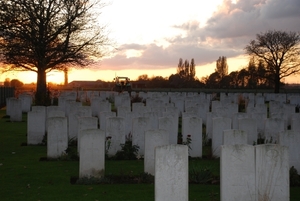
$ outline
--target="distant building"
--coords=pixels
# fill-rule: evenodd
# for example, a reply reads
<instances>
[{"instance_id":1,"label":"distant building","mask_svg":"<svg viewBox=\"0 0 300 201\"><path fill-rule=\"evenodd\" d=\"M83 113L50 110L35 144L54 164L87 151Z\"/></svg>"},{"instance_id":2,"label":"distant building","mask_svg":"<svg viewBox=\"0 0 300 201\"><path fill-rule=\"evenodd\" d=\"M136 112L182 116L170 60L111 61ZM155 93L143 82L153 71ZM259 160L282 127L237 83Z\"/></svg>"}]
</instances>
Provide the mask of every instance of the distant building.
<instances>
[{"instance_id":1,"label":"distant building","mask_svg":"<svg viewBox=\"0 0 300 201\"><path fill-rule=\"evenodd\" d=\"M96 80L98 81L73 81L67 84L69 85L66 86L70 87L75 88L109 88L111 84L100 80Z\"/></svg>"}]
</instances>

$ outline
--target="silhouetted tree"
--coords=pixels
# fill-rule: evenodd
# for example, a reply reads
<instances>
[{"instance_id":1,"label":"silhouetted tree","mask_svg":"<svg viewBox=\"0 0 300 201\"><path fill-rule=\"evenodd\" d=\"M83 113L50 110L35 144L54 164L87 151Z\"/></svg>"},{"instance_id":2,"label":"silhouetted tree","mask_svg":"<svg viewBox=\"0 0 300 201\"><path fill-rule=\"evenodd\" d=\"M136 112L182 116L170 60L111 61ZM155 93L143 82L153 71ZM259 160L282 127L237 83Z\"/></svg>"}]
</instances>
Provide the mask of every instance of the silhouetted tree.
<instances>
[{"instance_id":1,"label":"silhouetted tree","mask_svg":"<svg viewBox=\"0 0 300 201\"><path fill-rule=\"evenodd\" d=\"M46 73L52 70L61 70L70 64L81 67L86 66L92 62L92 58L101 58L105 52L103 48L108 44L108 40L104 32L104 28L99 26L97 19L100 13L99 9L103 7L99 0L36 0L6 0L0 2L0 56L7 65L5 70L13 70L32 71L37 73L36 105L45 105L47 97Z\"/></svg>"},{"instance_id":2,"label":"silhouetted tree","mask_svg":"<svg viewBox=\"0 0 300 201\"><path fill-rule=\"evenodd\" d=\"M267 32L256 35L256 40L252 40L249 45L247 45L245 49L247 54L248 54L262 60L266 63L266 71L268 75L267 79L273 81L275 85L274 92L278 94L280 87L280 82L282 78L295 74L300 72L300 50L299 46L300 42L300 37L299 33L294 32L274 31L267 31Z\"/></svg>"},{"instance_id":3,"label":"silhouetted tree","mask_svg":"<svg viewBox=\"0 0 300 201\"><path fill-rule=\"evenodd\" d=\"M224 76L228 75L228 69L227 58L224 56L221 57L220 56L216 62L216 67L215 72L219 73L219 74L221 78L221 80Z\"/></svg>"},{"instance_id":4,"label":"silhouetted tree","mask_svg":"<svg viewBox=\"0 0 300 201\"><path fill-rule=\"evenodd\" d=\"M169 83L167 78L163 78L162 76L156 76L152 77L149 81L149 87L158 88L162 88L169 87Z\"/></svg>"},{"instance_id":5,"label":"silhouetted tree","mask_svg":"<svg viewBox=\"0 0 300 201\"><path fill-rule=\"evenodd\" d=\"M6 87L10 87L10 79L9 78L5 78L4 85Z\"/></svg>"},{"instance_id":6,"label":"silhouetted tree","mask_svg":"<svg viewBox=\"0 0 300 201\"><path fill-rule=\"evenodd\" d=\"M195 64L194 59L191 60L191 62L190 64L188 60L185 60L185 63L180 57L177 69L177 74L179 75L180 81L182 84L182 86L188 87L192 85L193 81L195 81L195 73L196 75Z\"/></svg>"},{"instance_id":7,"label":"silhouetted tree","mask_svg":"<svg viewBox=\"0 0 300 201\"><path fill-rule=\"evenodd\" d=\"M142 81L149 80L148 75L146 74L145 74L138 76L138 79L136 80Z\"/></svg>"},{"instance_id":8,"label":"silhouetted tree","mask_svg":"<svg viewBox=\"0 0 300 201\"><path fill-rule=\"evenodd\" d=\"M220 74L217 72L215 72L211 74L206 78L205 83L207 87L212 88L219 88L220 86L219 84L221 80Z\"/></svg>"},{"instance_id":9,"label":"silhouetted tree","mask_svg":"<svg viewBox=\"0 0 300 201\"><path fill-rule=\"evenodd\" d=\"M194 81L195 79L196 71L195 66L196 66L193 58L192 58L190 63L189 70L189 79L190 81Z\"/></svg>"},{"instance_id":10,"label":"silhouetted tree","mask_svg":"<svg viewBox=\"0 0 300 201\"><path fill-rule=\"evenodd\" d=\"M12 79L10 82L10 86L12 87L19 88L23 86L24 85L23 82L22 82L17 79Z\"/></svg>"},{"instance_id":11,"label":"silhouetted tree","mask_svg":"<svg viewBox=\"0 0 300 201\"><path fill-rule=\"evenodd\" d=\"M170 87L176 87L174 88L182 87L183 83L182 84L182 80L179 75L180 74L173 74L169 76L169 83Z\"/></svg>"}]
</instances>

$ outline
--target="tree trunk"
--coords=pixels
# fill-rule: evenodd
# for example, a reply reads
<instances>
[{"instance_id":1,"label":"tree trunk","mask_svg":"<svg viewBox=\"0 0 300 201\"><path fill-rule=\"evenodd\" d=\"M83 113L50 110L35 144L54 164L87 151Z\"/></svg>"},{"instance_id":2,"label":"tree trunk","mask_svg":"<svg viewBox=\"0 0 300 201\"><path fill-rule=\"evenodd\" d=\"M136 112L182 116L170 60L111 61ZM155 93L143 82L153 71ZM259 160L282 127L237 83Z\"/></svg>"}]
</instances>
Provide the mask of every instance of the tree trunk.
<instances>
[{"instance_id":1,"label":"tree trunk","mask_svg":"<svg viewBox=\"0 0 300 201\"><path fill-rule=\"evenodd\" d=\"M279 72L276 72L274 82L275 88L274 89L274 93L279 93L280 87L280 76Z\"/></svg>"},{"instance_id":2,"label":"tree trunk","mask_svg":"<svg viewBox=\"0 0 300 201\"><path fill-rule=\"evenodd\" d=\"M47 91L46 78L46 73L44 69L43 68L39 68L37 74L37 85L35 97L35 105L43 106L47 106L49 102L49 96Z\"/></svg>"}]
</instances>

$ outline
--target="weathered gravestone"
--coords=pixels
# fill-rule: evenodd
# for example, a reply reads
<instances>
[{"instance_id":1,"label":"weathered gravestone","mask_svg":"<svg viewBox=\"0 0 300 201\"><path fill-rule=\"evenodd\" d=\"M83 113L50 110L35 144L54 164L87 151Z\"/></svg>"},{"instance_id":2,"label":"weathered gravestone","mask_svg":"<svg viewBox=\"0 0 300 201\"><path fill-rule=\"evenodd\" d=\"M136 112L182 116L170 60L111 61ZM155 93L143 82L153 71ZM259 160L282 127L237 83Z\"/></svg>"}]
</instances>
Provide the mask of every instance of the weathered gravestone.
<instances>
[{"instance_id":1,"label":"weathered gravestone","mask_svg":"<svg viewBox=\"0 0 300 201\"><path fill-rule=\"evenodd\" d=\"M220 173L221 201L256 201L255 174L255 147L250 145L244 145L239 144L239 145L221 145L220 169L221 167Z\"/></svg>"},{"instance_id":2,"label":"weathered gravestone","mask_svg":"<svg viewBox=\"0 0 300 201\"><path fill-rule=\"evenodd\" d=\"M125 122L124 118L120 117L108 117L106 121L106 137L108 137L111 139L109 140L110 146L107 152L108 155L111 156L115 155L117 152L117 151L121 150L121 144L125 144L126 133L125 132Z\"/></svg>"},{"instance_id":3,"label":"weathered gravestone","mask_svg":"<svg viewBox=\"0 0 300 201\"><path fill-rule=\"evenodd\" d=\"M257 145L255 148L256 152L255 156L256 156L255 162L256 166L256 192L258 201L289 201L289 163L288 148L283 146L272 144L266 145Z\"/></svg>"},{"instance_id":4,"label":"weathered gravestone","mask_svg":"<svg viewBox=\"0 0 300 201\"><path fill-rule=\"evenodd\" d=\"M45 107L38 107L40 108L36 108L32 111L28 112L27 119L27 144L38 145L36 144L41 144L45 135L46 127L46 111Z\"/></svg>"},{"instance_id":5,"label":"weathered gravestone","mask_svg":"<svg viewBox=\"0 0 300 201\"><path fill-rule=\"evenodd\" d=\"M223 139L223 131L226 130L231 129L231 120L230 118L216 117L218 118L213 118L212 131L212 153L214 157L220 157L220 146L222 145Z\"/></svg>"},{"instance_id":6,"label":"weathered gravestone","mask_svg":"<svg viewBox=\"0 0 300 201\"><path fill-rule=\"evenodd\" d=\"M243 144L247 144L247 133L245 131L236 129L231 129L227 130L223 130L223 141L222 145L230 145Z\"/></svg>"},{"instance_id":7,"label":"weathered gravestone","mask_svg":"<svg viewBox=\"0 0 300 201\"><path fill-rule=\"evenodd\" d=\"M79 176L80 178L87 177L93 177L100 178L104 176L105 166L105 131L98 129L89 129L87 130L83 130L79 139L80 141L81 146L79 154L80 161L79 162Z\"/></svg>"},{"instance_id":8,"label":"weathered gravestone","mask_svg":"<svg viewBox=\"0 0 300 201\"><path fill-rule=\"evenodd\" d=\"M241 130L245 131L247 134L247 144L251 145L253 144L257 144L258 133L256 120L252 118L242 118L238 120L238 129Z\"/></svg>"},{"instance_id":9,"label":"weathered gravestone","mask_svg":"<svg viewBox=\"0 0 300 201\"><path fill-rule=\"evenodd\" d=\"M259 145L255 146L249 145L222 145L221 148L221 201L236 201L240 200L251 201L289 201L289 174L288 151L287 147L271 144L266 145Z\"/></svg>"},{"instance_id":10,"label":"weathered gravestone","mask_svg":"<svg viewBox=\"0 0 300 201\"><path fill-rule=\"evenodd\" d=\"M77 138L78 140L80 136L81 136L83 132L81 131L92 129L98 129L98 118L94 117L78 117L78 133ZM81 145L80 143L80 139L78 142L78 152L80 152Z\"/></svg>"},{"instance_id":11,"label":"weathered gravestone","mask_svg":"<svg viewBox=\"0 0 300 201\"><path fill-rule=\"evenodd\" d=\"M182 139L185 144L189 144L188 145L190 149L188 154L192 157L202 157L202 119L201 119L197 117L188 117L182 119Z\"/></svg>"},{"instance_id":12,"label":"weathered gravestone","mask_svg":"<svg viewBox=\"0 0 300 201\"><path fill-rule=\"evenodd\" d=\"M279 141L279 143L280 145L288 147L289 151L289 165L290 167L294 166L298 171L299 173L300 169L300 145L299 147L300 141L300 131L296 131L288 130L286 131L284 131L280 132Z\"/></svg>"},{"instance_id":13,"label":"weathered gravestone","mask_svg":"<svg viewBox=\"0 0 300 201\"><path fill-rule=\"evenodd\" d=\"M15 122L21 122L22 120L22 105L21 100L20 100L16 98L9 98L7 99L9 108L10 121Z\"/></svg>"},{"instance_id":14,"label":"weathered gravestone","mask_svg":"<svg viewBox=\"0 0 300 201\"><path fill-rule=\"evenodd\" d=\"M139 150L138 154L140 155L144 155L145 145L145 132L149 130L151 130L150 119L147 117L140 117L136 118L133 118L132 125L132 145L137 145L139 146Z\"/></svg>"},{"instance_id":15,"label":"weathered gravestone","mask_svg":"<svg viewBox=\"0 0 300 201\"><path fill-rule=\"evenodd\" d=\"M169 144L169 135L167 131L165 130L160 129L158 130L149 130L145 132L145 146L144 165L144 172L154 175L155 173L155 149L156 147Z\"/></svg>"},{"instance_id":16,"label":"weathered gravestone","mask_svg":"<svg viewBox=\"0 0 300 201\"><path fill-rule=\"evenodd\" d=\"M188 193L189 195L188 186L188 147L185 145L167 145L165 146L156 147L155 150L155 201L164 201L168 200L177 201L188 201Z\"/></svg>"},{"instance_id":17,"label":"weathered gravestone","mask_svg":"<svg viewBox=\"0 0 300 201\"><path fill-rule=\"evenodd\" d=\"M159 120L159 129L163 129L167 131L169 136L169 144L177 144L178 136L178 116L174 115L176 116L168 116L160 117Z\"/></svg>"},{"instance_id":18,"label":"weathered gravestone","mask_svg":"<svg viewBox=\"0 0 300 201\"><path fill-rule=\"evenodd\" d=\"M27 112L31 111L32 100L33 100L32 96L28 94L21 94L20 93L19 98L21 101L22 108L22 112L28 113Z\"/></svg>"},{"instance_id":19,"label":"weathered gravestone","mask_svg":"<svg viewBox=\"0 0 300 201\"><path fill-rule=\"evenodd\" d=\"M105 130L106 130L106 122L107 118L112 117L116 117L116 112L106 111L102 112L99 112L98 119L99 117L99 123L100 129Z\"/></svg>"},{"instance_id":20,"label":"weathered gravestone","mask_svg":"<svg viewBox=\"0 0 300 201\"><path fill-rule=\"evenodd\" d=\"M272 119L274 118L269 118L265 120L265 126L264 131L265 141L269 143L274 143L278 142L279 133L285 130L285 126L284 120L278 118Z\"/></svg>"},{"instance_id":21,"label":"weathered gravestone","mask_svg":"<svg viewBox=\"0 0 300 201\"><path fill-rule=\"evenodd\" d=\"M297 113L293 115L291 119L291 130L296 131L300 131L300 113Z\"/></svg>"},{"instance_id":22,"label":"weathered gravestone","mask_svg":"<svg viewBox=\"0 0 300 201\"><path fill-rule=\"evenodd\" d=\"M65 117L52 117L47 119L47 157L50 158L57 158L63 155L68 147L68 139L67 122L67 118Z\"/></svg>"}]
</instances>

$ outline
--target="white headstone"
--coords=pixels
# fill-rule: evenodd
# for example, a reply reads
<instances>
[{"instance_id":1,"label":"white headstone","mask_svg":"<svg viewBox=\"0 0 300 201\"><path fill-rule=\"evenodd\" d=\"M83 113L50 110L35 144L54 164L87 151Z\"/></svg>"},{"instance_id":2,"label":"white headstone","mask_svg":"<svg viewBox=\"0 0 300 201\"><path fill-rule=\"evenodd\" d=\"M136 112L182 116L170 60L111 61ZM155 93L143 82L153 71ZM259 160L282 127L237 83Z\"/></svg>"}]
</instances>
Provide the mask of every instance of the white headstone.
<instances>
[{"instance_id":1,"label":"white headstone","mask_svg":"<svg viewBox=\"0 0 300 201\"><path fill-rule=\"evenodd\" d=\"M296 131L300 131L300 113L296 113L298 114L294 114L292 117L291 122L291 130Z\"/></svg>"},{"instance_id":2,"label":"white headstone","mask_svg":"<svg viewBox=\"0 0 300 201\"><path fill-rule=\"evenodd\" d=\"M257 143L258 133L257 127L257 123L255 119L251 118L242 118L238 120L238 129L245 131L247 134L247 144L252 145Z\"/></svg>"},{"instance_id":3,"label":"white headstone","mask_svg":"<svg viewBox=\"0 0 300 201\"><path fill-rule=\"evenodd\" d=\"M231 129L227 130L224 130L223 133L223 145L232 145L243 144L247 144L247 133L245 131L236 129Z\"/></svg>"},{"instance_id":4,"label":"white headstone","mask_svg":"<svg viewBox=\"0 0 300 201\"><path fill-rule=\"evenodd\" d=\"M83 132L81 131L92 129L98 129L98 118L94 117L78 117L78 131L77 140L81 136ZM80 145L80 140L78 140L78 147L77 145L78 151L79 152L80 152L81 144Z\"/></svg>"},{"instance_id":5,"label":"white headstone","mask_svg":"<svg viewBox=\"0 0 300 201\"><path fill-rule=\"evenodd\" d=\"M115 155L117 152L117 151L121 150L121 144L125 144L126 133L125 132L125 122L124 118L120 117L108 117L106 121L106 135L107 137L111 137L110 142L110 147L108 151L108 155L111 156Z\"/></svg>"},{"instance_id":6,"label":"white headstone","mask_svg":"<svg viewBox=\"0 0 300 201\"><path fill-rule=\"evenodd\" d=\"M276 118L276 119L269 118L265 120L265 125L264 134L266 142L270 143L274 143L278 142L279 133L285 130L284 121L284 120Z\"/></svg>"},{"instance_id":7,"label":"white headstone","mask_svg":"<svg viewBox=\"0 0 300 201\"><path fill-rule=\"evenodd\" d=\"M167 200L178 201L189 201L188 197L189 193L188 188L188 147L185 145L168 145L164 146L156 147L155 152L155 201L163 201Z\"/></svg>"},{"instance_id":8,"label":"white headstone","mask_svg":"<svg viewBox=\"0 0 300 201\"><path fill-rule=\"evenodd\" d=\"M150 124L150 119L147 117L139 117L137 118L133 118L132 125L132 144L134 145L138 145L139 147L139 155L144 155L145 145L145 131L152 130Z\"/></svg>"},{"instance_id":9,"label":"white headstone","mask_svg":"<svg viewBox=\"0 0 300 201\"><path fill-rule=\"evenodd\" d=\"M288 130L280 133L279 139L279 143L280 145L288 147L289 151L289 165L290 167L294 166L298 171L299 173L300 169L300 145L299 147L300 141L300 131L294 131Z\"/></svg>"},{"instance_id":10,"label":"white headstone","mask_svg":"<svg viewBox=\"0 0 300 201\"><path fill-rule=\"evenodd\" d=\"M202 119L201 119L197 117L188 117L182 119L182 138L183 142L188 143L188 140L191 140L190 144L188 144L189 148L190 148L189 153L190 156L193 157L202 157Z\"/></svg>"},{"instance_id":11,"label":"white headstone","mask_svg":"<svg viewBox=\"0 0 300 201\"><path fill-rule=\"evenodd\" d=\"M32 100L32 96L27 94L21 94L20 93L19 98L21 101L22 108L22 112L27 112L31 111Z\"/></svg>"},{"instance_id":12,"label":"white headstone","mask_svg":"<svg viewBox=\"0 0 300 201\"><path fill-rule=\"evenodd\" d=\"M100 178L104 176L105 164L105 131L98 129L88 129L90 130L86 130L82 131L80 138L80 142L82 146L79 153L79 159L80 157L79 166L79 176L80 178L87 177L91 177Z\"/></svg>"},{"instance_id":13,"label":"white headstone","mask_svg":"<svg viewBox=\"0 0 300 201\"><path fill-rule=\"evenodd\" d=\"M34 145L42 143L42 141L45 135L46 127L46 111L44 106L44 109L37 110L28 112L27 117L27 144L31 144Z\"/></svg>"},{"instance_id":14,"label":"white headstone","mask_svg":"<svg viewBox=\"0 0 300 201\"><path fill-rule=\"evenodd\" d=\"M20 100L16 98L9 98L8 101L9 103L9 107L10 121L15 122L21 122L22 120L22 104L21 100Z\"/></svg>"},{"instance_id":15,"label":"white headstone","mask_svg":"<svg viewBox=\"0 0 300 201\"><path fill-rule=\"evenodd\" d=\"M167 131L165 130L160 129L158 130L149 130L145 132L145 146L144 165L144 172L154 175L155 173L155 158L154 156L156 147L169 144L169 135Z\"/></svg>"},{"instance_id":16,"label":"white headstone","mask_svg":"<svg viewBox=\"0 0 300 201\"><path fill-rule=\"evenodd\" d=\"M216 117L218 118L213 118L212 131L212 153L214 157L220 157L220 146L222 145L223 137L223 131L226 130L231 129L231 119L229 118Z\"/></svg>"},{"instance_id":17,"label":"white headstone","mask_svg":"<svg viewBox=\"0 0 300 201\"><path fill-rule=\"evenodd\" d=\"M255 174L255 147L250 145L221 145L220 169L221 167L220 173L221 201L256 201Z\"/></svg>"},{"instance_id":18,"label":"white headstone","mask_svg":"<svg viewBox=\"0 0 300 201\"><path fill-rule=\"evenodd\" d=\"M256 180L257 200L280 201L289 201L289 163L288 148L278 145L270 144L265 145L256 145L256 162L255 160L256 167Z\"/></svg>"},{"instance_id":19,"label":"white headstone","mask_svg":"<svg viewBox=\"0 0 300 201\"><path fill-rule=\"evenodd\" d=\"M164 117L160 117L159 120L159 129L163 129L167 131L169 135L169 144L177 144L178 138L178 115L177 117L171 116L166 116Z\"/></svg>"},{"instance_id":20,"label":"white headstone","mask_svg":"<svg viewBox=\"0 0 300 201\"><path fill-rule=\"evenodd\" d=\"M112 117L116 117L116 112L106 111L104 112L100 112L98 116L99 118L99 123L100 129L105 130L106 130L106 122L107 118Z\"/></svg>"},{"instance_id":21,"label":"white headstone","mask_svg":"<svg viewBox=\"0 0 300 201\"><path fill-rule=\"evenodd\" d=\"M159 113L155 112L146 112L145 114L144 112L144 117L145 117L149 118L150 128L154 130L157 129L158 129L158 122L159 122L158 120L160 116L159 117Z\"/></svg>"},{"instance_id":22,"label":"white headstone","mask_svg":"<svg viewBox=\"0 0 300 201\"><path fill-rule=\"evenodd\" d=\"M53 118L48 118L47 123L47 157L50 158L56 158L62 156L65 152L65 151L68 147L68 139L67 122L67 118L65 117L51 117Z\"/></svg>"}]
</instances>

